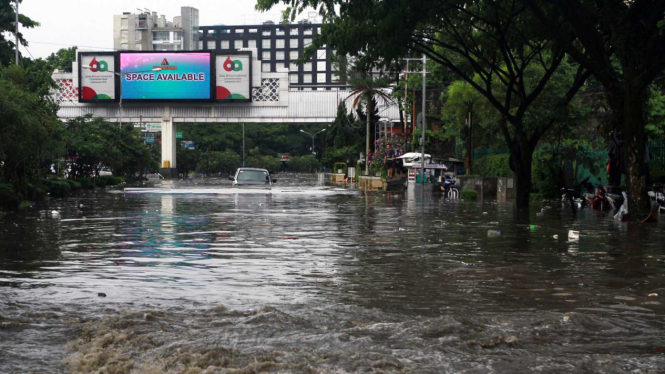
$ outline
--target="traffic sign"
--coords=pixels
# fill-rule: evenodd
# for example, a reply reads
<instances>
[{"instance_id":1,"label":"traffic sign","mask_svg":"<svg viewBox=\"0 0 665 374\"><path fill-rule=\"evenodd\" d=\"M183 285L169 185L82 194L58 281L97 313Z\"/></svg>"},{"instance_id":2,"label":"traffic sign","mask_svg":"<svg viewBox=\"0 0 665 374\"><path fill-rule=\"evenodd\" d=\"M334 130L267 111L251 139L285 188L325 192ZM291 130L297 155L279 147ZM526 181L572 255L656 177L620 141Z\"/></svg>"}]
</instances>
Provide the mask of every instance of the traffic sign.
<instances>
[{"instance_id":1,"label":"traffic sign","mask_svg":"<svg viewBox=\"0 0 665 374\"><path fill-rule=\"evenodd\" d=\"M182 139L183 135L183 133L181 132L177 132L176 135L176 139Z\"/></svg>"}]
</instances>

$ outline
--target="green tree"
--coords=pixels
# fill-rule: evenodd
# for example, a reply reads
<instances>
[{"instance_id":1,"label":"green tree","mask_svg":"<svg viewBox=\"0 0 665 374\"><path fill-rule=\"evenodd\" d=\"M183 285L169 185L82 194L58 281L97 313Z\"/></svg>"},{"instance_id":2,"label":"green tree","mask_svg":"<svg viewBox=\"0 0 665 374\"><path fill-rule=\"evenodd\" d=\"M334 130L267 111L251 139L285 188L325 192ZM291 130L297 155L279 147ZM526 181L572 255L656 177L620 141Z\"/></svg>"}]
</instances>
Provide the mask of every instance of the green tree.
<instances>
[{"instance_id":1,"label":"green tree","mask_svg":"<svg viewBox=\"0 0 665 374\"><path fill-rule=\"evenodd\" d=\"M16 46L15 45L15 24L14 26L16 12L14 7L17 0L0 0L0 66L6 66L14 63ZM18 36L19 44L24 46L28 46L28 42L24 38L21 29L39 27L39 23L22 14L19 13L19 22L20 24ZM7 38L5 37L5 33L12 34ZM19 59L21 56L19 53Z\"/></svg>"},{"instance_id":2,"label":"green tree","mask_svg":"<svg viewBox=\"0 0 665 374\"><path fill-rule=\"evenodd\" d=\"M72 64L77 58L77 46L67 48L63 48L54 53L52 53L46 58L46 62L47 62L53 71L55 69L62 70L69 72L72 72Z\"/></svg>"},{"instance_id":3,"label":"green tree","mask_svg":"<svg viewBox=\"0 0 665 374\"><path fill-rule=\"evenodd\" d=\"M645 160L645 144L647 140L647 103L649 95L648 87L665 68L665 2L650 0L615 1L567 0L524 0L545 31L582 67L589 70L604 87L612 115L613 128L622 131L622 145L631 217L636 219L646 216L650 209L650 200L647 194Z\"/></svg>"},{"instance_id":4,"label":"green tree","mask_svg":"<svg viewBox=\"0 0 665 374\"><path fill-rule=\"evenodd\" d=\"M531 188L532 155L541 138L558 119L557 115L546 121L530 121L528 112L552 79L559 79L571 73L568 69L559 70L565 59L565 50L553 41L553 37L540 31L540 23L516 0L441 1L437 0L390 0L386 1L358 0L351 3L339 0L321 3L317 0L285 1L291 6L284 16L294 18L298 11L307 5L316 7L324 19L321 37L315 39L311 50L325 44L341 53L362 56L363 60L376 64L397 59L414 52L426 54L432 60L453 72L473 87L490 102L501 115L498 125L509 148L515 171L518 207L528 207ZM551 108L555 112L566 107L589 75L584 68L572 72L573 79L567 90ZM258 0L258 9L269 9L281 0Z\"/></svg>"},{"instance_id":5,"label":"green tree","mask_svg":"<svg viewBox=\"0 0 665 374\"><path fill-rule=\"evenodd\" d=\"M56 115L55 107L29 88L34 84L28 70L18 66L11 66L0 71L0 181L13 184L17 191L23 194L27 193L28 185L37 181L47 172L52 162L56 160L62 149L62 126Z\"/></svg>"}]
</instances>

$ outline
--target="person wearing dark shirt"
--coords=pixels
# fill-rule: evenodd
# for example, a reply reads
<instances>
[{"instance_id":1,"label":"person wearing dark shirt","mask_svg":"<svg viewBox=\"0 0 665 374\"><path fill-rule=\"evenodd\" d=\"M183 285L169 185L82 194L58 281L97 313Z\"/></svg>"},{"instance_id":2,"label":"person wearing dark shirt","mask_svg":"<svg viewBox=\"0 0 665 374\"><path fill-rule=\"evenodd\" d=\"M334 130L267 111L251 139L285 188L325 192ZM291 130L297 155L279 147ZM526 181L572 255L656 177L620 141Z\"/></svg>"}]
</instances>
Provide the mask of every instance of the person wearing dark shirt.
<instances>
[{"instance_id":1,"label":"person wearing dark shirt","mask_svg":"<svg viewBox=\"0 0 665 374\"><path fill-rule=\"evenodd\" d=\"M384 161L387 169L387 177L388 179L392 178L393 174L394 152L391 148L391 144L390 146L389 142L386 146L386 152L384 157Z\"/></svg>"}]
</instances>

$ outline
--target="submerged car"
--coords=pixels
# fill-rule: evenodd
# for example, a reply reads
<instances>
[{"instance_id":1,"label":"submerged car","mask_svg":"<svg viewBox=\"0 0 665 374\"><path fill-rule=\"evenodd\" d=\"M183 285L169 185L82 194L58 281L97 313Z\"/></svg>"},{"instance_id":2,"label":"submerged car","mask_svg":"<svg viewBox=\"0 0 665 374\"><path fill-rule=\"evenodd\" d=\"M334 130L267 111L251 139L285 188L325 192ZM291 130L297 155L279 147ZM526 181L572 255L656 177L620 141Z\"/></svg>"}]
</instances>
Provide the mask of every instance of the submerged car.
<instances>
[{"instance_id":1,"label":"submerged car","mask_svg":"<svg viewBox=\"0 0 665 374\"><path fill-rule=\"evenodd\" d=\"M235 175L229 175L229 179L233 181L233 186L236 187L245 186L249 187L270 188L275 184L277 180L273 178L269 171L265 169L255 168L238 168Z\"/></svg>"}]
</instances>

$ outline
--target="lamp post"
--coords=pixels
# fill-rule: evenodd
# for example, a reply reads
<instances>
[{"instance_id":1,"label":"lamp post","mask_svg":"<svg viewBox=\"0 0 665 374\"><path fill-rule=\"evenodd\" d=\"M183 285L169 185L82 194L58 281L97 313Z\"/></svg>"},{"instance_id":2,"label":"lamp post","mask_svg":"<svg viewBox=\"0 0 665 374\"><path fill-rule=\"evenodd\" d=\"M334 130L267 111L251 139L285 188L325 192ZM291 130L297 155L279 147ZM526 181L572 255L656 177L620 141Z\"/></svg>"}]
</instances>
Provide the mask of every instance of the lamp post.
<instances>
[{"instance_id":1,"label":"lamp post","mask_svg":"<svg viewBox=\"0 0 665 374\"><path fill-rule=\"evenodd\" d=\"M122 77L129 74L137 73L158 72L162 70L162 68L156 67L150 70L130 72L122 72L120 73L112 71L106 71L115 75L121 77L119 92L119 110L120 114L119 121L119 128L122 129L123 112L122 107ZM90 65L81 65L81 68L86 69L91 69Z\"/></svg>"},{"instance_id":2,"label":"lamp post","mask_svg":"<svg viewBox=\"0 0 665 374\"><path fill-rule=\"evenodd\" d=\"M315 154L314 150L314 146L315 136L318 135L318 134L326 131L326 129L321 130L318 132L314 134L311 134L301 129L300 132L304 133L311 136L312 138L312 153Z\"/></svg>"}]
</instances>

